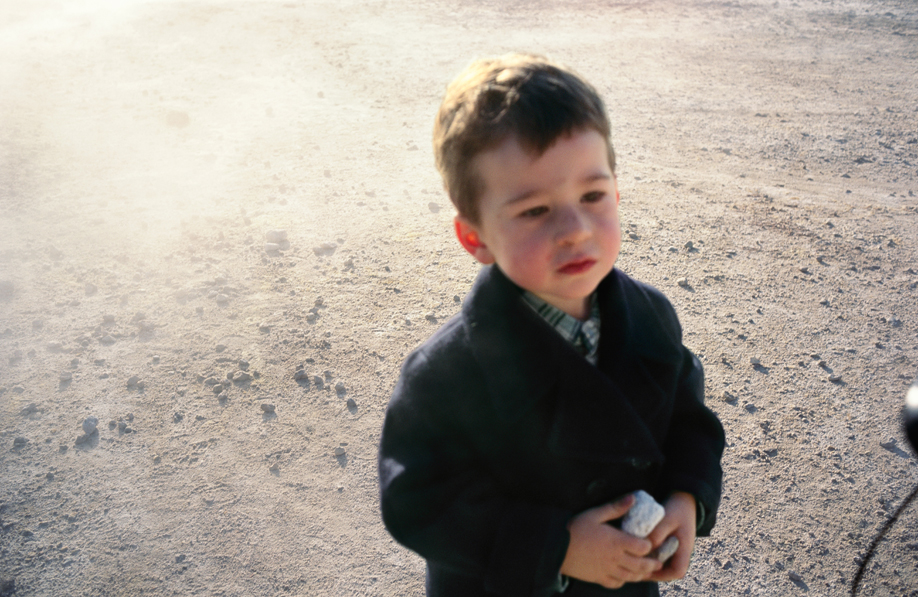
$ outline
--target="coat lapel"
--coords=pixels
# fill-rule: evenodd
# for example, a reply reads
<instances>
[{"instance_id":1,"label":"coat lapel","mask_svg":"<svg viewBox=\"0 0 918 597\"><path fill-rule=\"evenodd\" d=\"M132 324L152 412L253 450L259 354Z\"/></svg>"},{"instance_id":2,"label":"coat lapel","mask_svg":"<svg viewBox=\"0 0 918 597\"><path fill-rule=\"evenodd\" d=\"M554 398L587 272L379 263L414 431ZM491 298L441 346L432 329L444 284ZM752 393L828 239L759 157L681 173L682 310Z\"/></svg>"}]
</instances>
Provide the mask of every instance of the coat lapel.
<instances>
[{"instance_id":1,"label":"coat lapel","mask_svg":"<svg viewBox=\"0 0 918 597\"><path fill-rule=\"evenodd\" d=\"M630 280L615 270L599 285L602 314L599 366L594 368L523 302L520 290L495 265L483 268L463 308L463 315L475 357L485 375L492 403L498 415L510 424L517 421L537 405L551 410L550 449L557 454L582 459L608 461L638 455L655 462L663 460L655 439L645 424L667 400L663 389L653 383L653 373L642 363L642 359L669 364L679 361L679 351L658 325L641 325L640 319L647 316L645 302L627 286ZM653 392L654 396L636 396L628 391L634 387Z\"/></svg>"}]
</instances>

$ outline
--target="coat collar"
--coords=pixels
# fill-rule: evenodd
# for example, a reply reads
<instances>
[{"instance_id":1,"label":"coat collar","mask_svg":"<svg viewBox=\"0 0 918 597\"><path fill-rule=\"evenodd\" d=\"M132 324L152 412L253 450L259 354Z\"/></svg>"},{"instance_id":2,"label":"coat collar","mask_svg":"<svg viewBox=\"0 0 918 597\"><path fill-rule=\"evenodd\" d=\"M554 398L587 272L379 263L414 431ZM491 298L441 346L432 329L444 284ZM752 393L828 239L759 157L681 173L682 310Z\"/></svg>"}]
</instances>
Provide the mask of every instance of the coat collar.
<instances>
[{"instance_id":1,"label":"coat collar","mask_svg":"<svg viewBox=\"0 0 918 597\"><path fill-rule=\"evenodd\" d=\"M680 358L681 339L651 318L660 318L648 294L648 288L614 269L599 285L599 298L602 316L598 370L594 369L523 301L521 289L512 282L495 266L486 266L481 270L463 307L462 314L475 358L484 372L492 399L499 415L513 421L521 416L558 384L560 375L601 375L601 371L609 372L614 361L625 356L637 355L654 361L675 362Z\"/></svg>"}]
</instances>

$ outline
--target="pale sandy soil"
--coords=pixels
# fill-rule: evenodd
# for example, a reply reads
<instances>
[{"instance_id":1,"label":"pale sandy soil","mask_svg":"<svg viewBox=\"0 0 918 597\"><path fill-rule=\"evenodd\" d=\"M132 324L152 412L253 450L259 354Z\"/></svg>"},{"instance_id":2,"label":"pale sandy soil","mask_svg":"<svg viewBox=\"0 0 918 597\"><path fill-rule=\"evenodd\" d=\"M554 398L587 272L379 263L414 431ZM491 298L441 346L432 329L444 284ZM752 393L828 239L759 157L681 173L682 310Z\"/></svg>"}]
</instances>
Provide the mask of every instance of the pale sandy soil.
<instances>
[{"instance_id":1,"label":"pale sandy soil","mask_svg":"<svg viewBox=\"0 0 918 597\"><path fill-rule=\"evenodd\" d=\"M423 563L391 540L378 519L375 455L382 415L403 356L456 311L478 268L451 237L452 212L432 163L429 139L433 115L445 84L473 57L519 49L545 53L578 69L608 98L619 161L626 244L618 265L670 295L708 375L708 399L726 426L725 496L713 537L699 541L689 575L662 588L665 595L843 595L871 538L918 480L916 460L899 432L899 409L918 362L918 8L912 1L684 2L315 1L303 2L5 2L0 3L0 512L0 578L4 595L422 595ZM909 510L880 547L864 582L864 595L918 595L918 515ZM290 248L266 253L265 231L286 229ZM86 416L99 418L99 433L76 445ZM230 382L245 360L252 380ZM222 400L206 381L227 381ZM299 364L309 379L293 380Z\"/></svg>"}]
</instances>

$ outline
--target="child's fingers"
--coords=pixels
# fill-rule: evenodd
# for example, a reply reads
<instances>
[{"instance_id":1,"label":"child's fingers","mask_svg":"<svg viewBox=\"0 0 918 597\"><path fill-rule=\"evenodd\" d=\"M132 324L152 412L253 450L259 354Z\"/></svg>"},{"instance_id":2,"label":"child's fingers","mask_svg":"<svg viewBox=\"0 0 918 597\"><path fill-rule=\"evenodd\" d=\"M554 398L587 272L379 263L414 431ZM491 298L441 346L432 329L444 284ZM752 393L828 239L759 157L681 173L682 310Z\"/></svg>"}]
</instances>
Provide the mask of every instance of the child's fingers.
<instances>
[{"instance_id":1,"label":"child's fingers","mask_svg":"<svg viewBox=\"0 0 918 597\"><path fill-rule=\"evenodd\" d=\"M673 534L679 526L678 520L673 517L666 515L647 537L655 549L661 545L669 536Z\"/></svg>"},{"instance_id":2,"label":"child's fingers","mask_svg":"<svg viewBox=\"0 0 918 597\"><path fill-rule=\"evenodd\" d=\"M599 506L589 511L590 515L598 523L611 521L622 517L626 514L633 504L635 500L634 495L630 494L616 501Z\"/></svg>"},{"instance_id":3,"label":"child's fingers","mask_svg":"<svg viewBox=\"0 0 918 597\"><path fill-rule=\"evenodd\" d=\"M629 582L642 582L650 579L655 572L660 569L661 564L652 558L627 557L620 558L617 564L611 572L605 576L604 581L600 583L606 588L616 589Z\"/></svg>"},{"instance_id":4,"label":"child's fingers","mask_svg":"<svg viewBox=\"0 0 918 597\"><path fill-rule=\"evenodd\" d=\"M647 539L635 537L617 529L612 529L620 536L616 539L623 553L633 557L634 556L643 559L654 549L653 544Z\"/></svg>"},{"instance_id":5,"label":"child's fingers","mask_svg":"<svg viewBox=\"0 0 918 597\"><path fill-rule=\"evenodd\" d=\"M619 577L624 579L628 582L632 582L644 580L649 576L663 568L663 564L653 558L647 557L640 557L627 554L622 554L617 561L617 573Z\"/></svg>"},{"instance_id":6,"label":"child's fingers","mask_svg":"<svg viewBox=\"0 0 918 597\"><path fill-rule=\"evenodd\" d=\"M650 575L650 580L661 582L671 581L680 579L684 577L687 571L689 565L691 553L691 549L680 545L675 554L669 559L664 567Z\"/></svg>"}]
</instances>

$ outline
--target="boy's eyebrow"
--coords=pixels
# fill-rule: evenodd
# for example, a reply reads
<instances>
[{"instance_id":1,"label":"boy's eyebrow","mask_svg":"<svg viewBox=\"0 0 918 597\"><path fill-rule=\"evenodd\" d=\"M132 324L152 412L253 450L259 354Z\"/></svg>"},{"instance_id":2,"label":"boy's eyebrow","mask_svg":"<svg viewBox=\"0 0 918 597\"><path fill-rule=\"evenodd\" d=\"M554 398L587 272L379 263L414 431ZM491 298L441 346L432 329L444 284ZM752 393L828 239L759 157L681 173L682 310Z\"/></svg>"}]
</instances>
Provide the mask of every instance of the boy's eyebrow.
<instances>
[{"instance_id":1,"label":"boy's eyebrow","mask_svg":"<svg viewBox=\"0 0 918 597\"><path fill-rule=\"evenodd\" d=\"M504 205L507 206L526 200L540 193L540 189L528 189L514 196L505 202ZM599 171L586 176L579 182L582 184L588 184L600 180L611 180L613 176L606 172Z\"/></svg>"}]
</instances>

